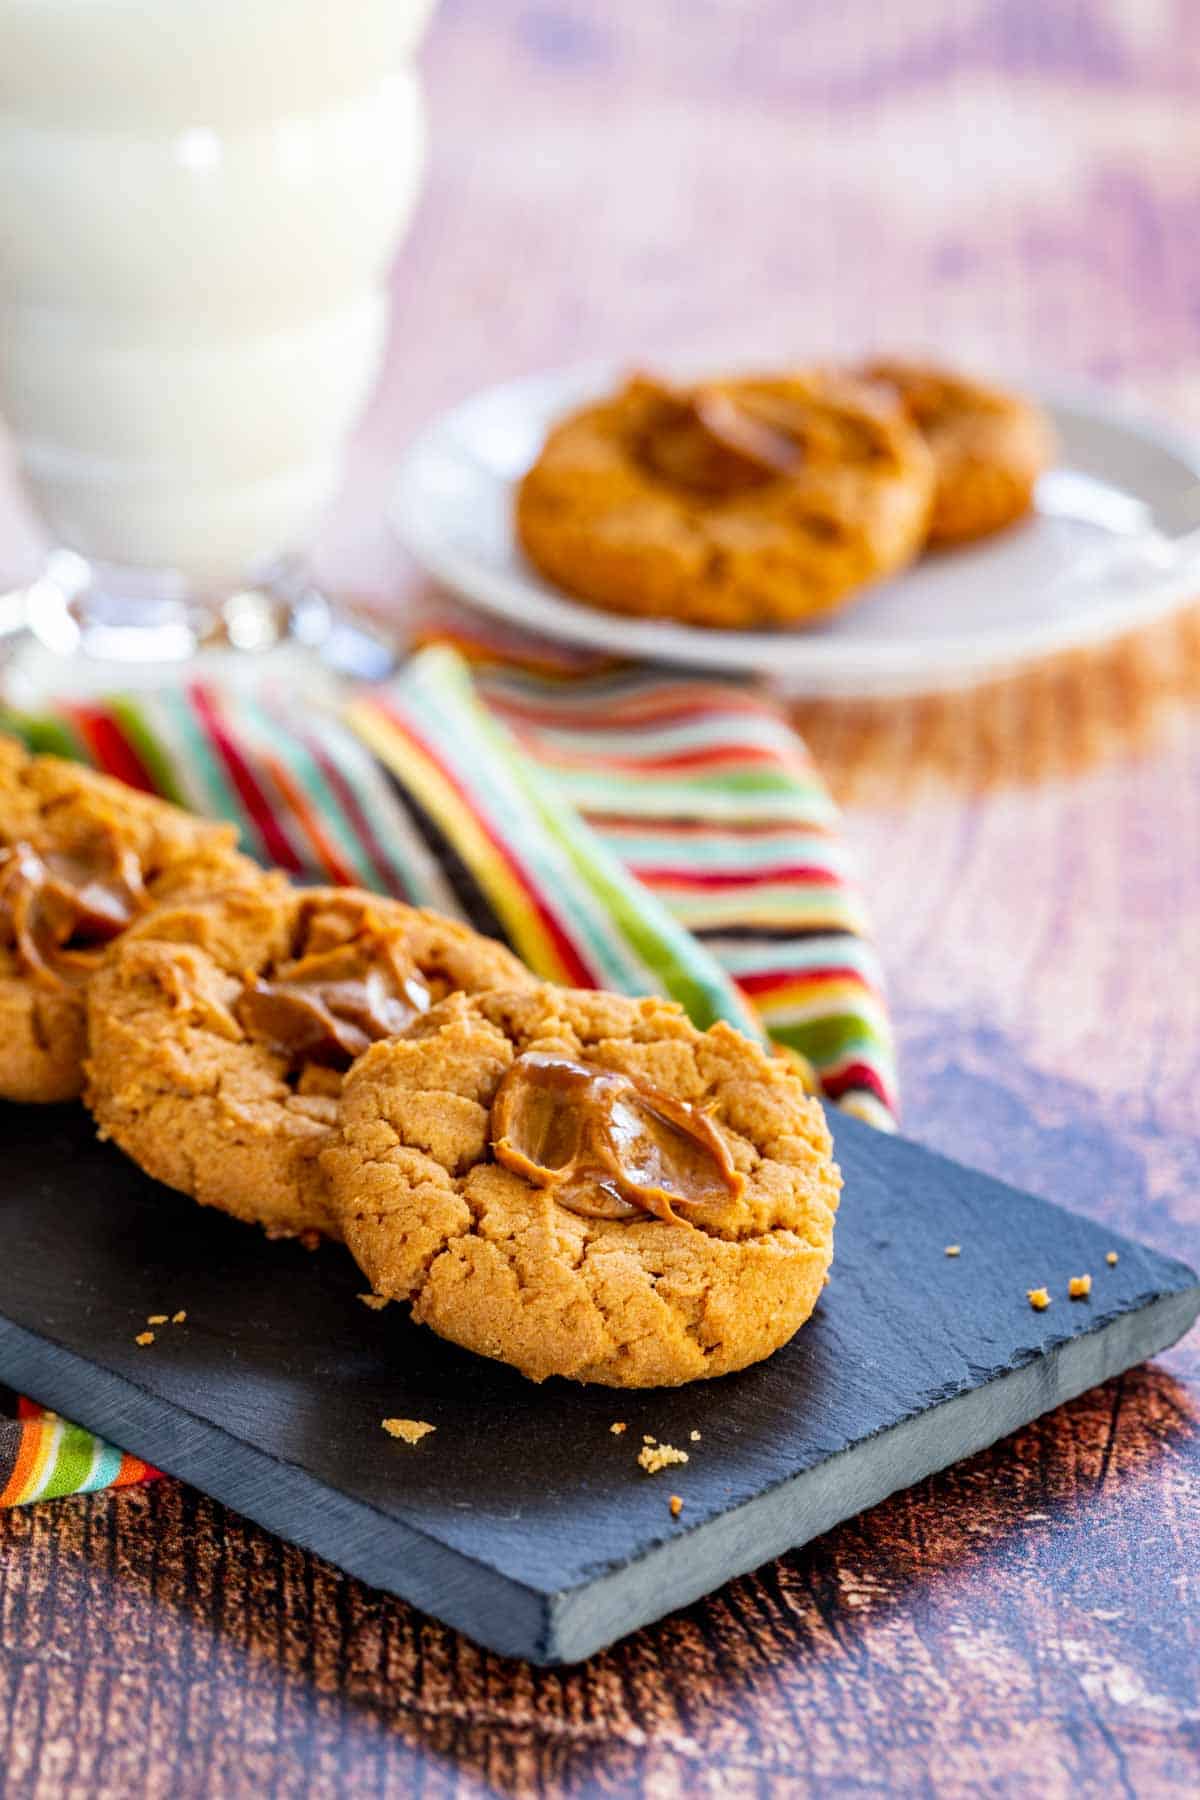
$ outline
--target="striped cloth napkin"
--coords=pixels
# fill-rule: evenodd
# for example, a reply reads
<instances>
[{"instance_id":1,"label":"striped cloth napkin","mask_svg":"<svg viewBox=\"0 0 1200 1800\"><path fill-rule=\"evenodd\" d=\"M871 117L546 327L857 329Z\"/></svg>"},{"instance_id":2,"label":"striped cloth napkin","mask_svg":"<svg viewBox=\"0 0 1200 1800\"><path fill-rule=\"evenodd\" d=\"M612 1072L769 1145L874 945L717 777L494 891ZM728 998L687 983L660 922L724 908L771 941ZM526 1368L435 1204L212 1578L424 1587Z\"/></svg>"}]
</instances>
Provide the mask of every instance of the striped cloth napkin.
<instances>
[{"instance_id":1,"label":"striped cloth napkin","mask_svg":"<svg viewBox=\"0 0 1200 1800\"><path fill-rule=\"evenodd\" d=\"M881 982L832 802L800 739L769 699L736 681L575 661L547 654L515 662L475 636L452 641L445 623L394 680L325 708L270 689L235 694L196 682L96 704L63 703L46 715L0 717L32 747L79 759L202 814L236 821L248 852L300 879L356 884L454 914L509 944L538 975L558 982L675 997L701 1027L721 1017L795 1055L824 1097L885 1128L895 1111L893 1050ZM0 1425L0 1506L140 1481L156 1472L25 1400Z\"/></svg>"}]
</instances>

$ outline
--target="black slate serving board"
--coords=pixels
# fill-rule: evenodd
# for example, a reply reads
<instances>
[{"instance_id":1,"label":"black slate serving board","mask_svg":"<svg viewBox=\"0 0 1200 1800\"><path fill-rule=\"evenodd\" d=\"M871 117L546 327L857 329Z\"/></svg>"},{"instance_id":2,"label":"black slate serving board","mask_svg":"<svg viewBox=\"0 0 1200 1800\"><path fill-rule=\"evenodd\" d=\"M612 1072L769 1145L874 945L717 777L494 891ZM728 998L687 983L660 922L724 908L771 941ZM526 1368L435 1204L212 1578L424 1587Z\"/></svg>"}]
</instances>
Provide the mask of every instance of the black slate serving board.
<instances>
[{"instance_id":1,"label":"black slate serving board","mask_svg":"<svg viewBox=\"0 0 1200 1800\"><path fill-rule=\"evenodd\" d=\"M997 1438L1178 1339L1200 1312L1200 1286L1191 1270L1065 1211L839 1115L833 1121L845 1183L834 1276L813 1321L774 1359L740 1375L683 1389L630 1394L553 1382L540 1388L410 1326L396 1306L373 1313L355 1298L366 1285L343 1250L278 1243L158 1187L95 1137L80 1109L0 1109L0 1378L377 1586L394 1591L490 1647L545 1663L574 1661ZM635 1464L644 1433L687 1449L689 1465L648 1477ZM412 1448L381 1431L385 1415L429 1420L437 1432ZM134 1345L148 1315L182 1308L187 1324L160 1328L152 1347ZM1091 1300L1067 1300L1068 1276L1092 1273ZM1045 1282L1055 1297L1047 1312L1031 1311L1025 1290ZM668 1511L672 1491L686 1502L678 1521Z\"/></svg>"}]
</instances>

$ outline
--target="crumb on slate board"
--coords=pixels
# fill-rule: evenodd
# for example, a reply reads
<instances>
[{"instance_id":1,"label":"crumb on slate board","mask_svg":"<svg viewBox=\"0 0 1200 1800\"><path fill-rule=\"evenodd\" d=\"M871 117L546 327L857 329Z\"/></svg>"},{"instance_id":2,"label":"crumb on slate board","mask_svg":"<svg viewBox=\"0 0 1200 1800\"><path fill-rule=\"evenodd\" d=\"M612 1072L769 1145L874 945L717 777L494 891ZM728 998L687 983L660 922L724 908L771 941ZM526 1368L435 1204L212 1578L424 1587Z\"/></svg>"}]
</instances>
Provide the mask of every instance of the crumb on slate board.
<instances>
[{"instance_id":1,"label":"crumb on slate board","mask_svg":"<svg viewBox=\"0 0 1200 1800\"><path fill-rule=\"evenodd\" d=\"M637 1461L646 1473L654 1474L669 1466L685 1464L689 1461L688 1454L668 1444L653 1445L647 1442L639 1453Z\"/></svg>"},{"instance_id":2,"label":"crumb on slate board","mask_svg":"<svg viewBox=\"0 0 1200 1800\"><path fill-rule=\"evenodd\" d=\"M389 1436L401 1440L410 1445L416 1445L426 1436L435 1431L436 1427L424 1421L398 1418L386 1418L381 1421L383 1429Z\"/></svg>"}]
</instances>

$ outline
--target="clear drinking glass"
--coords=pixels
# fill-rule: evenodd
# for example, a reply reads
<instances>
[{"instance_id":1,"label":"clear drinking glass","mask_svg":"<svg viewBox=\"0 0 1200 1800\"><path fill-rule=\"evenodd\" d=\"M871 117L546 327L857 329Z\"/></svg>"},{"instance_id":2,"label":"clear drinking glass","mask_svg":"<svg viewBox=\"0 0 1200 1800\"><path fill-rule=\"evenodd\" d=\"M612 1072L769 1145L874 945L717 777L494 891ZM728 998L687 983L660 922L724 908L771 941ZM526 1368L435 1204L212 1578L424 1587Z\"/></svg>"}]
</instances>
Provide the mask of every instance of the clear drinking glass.
<instances>
[{"instance_id":1,"label":"clear drinking glass","mask_svg":"<svg viewBox=\"0 0 1200 1800\"><path fill-rule=\"evenodd\" d=\"M311 637L323 629L323 604L290 556L330 493L343 440L373 381L385 329L387 265L416 198L425 153L421 96L411 57L433 0L0 0L0 411L13 437L24 484L55 545L27 597L28 624L47 644L129 662L181 658L208 643L257 648L296 627Z\"/></svg>"}]
</instances>

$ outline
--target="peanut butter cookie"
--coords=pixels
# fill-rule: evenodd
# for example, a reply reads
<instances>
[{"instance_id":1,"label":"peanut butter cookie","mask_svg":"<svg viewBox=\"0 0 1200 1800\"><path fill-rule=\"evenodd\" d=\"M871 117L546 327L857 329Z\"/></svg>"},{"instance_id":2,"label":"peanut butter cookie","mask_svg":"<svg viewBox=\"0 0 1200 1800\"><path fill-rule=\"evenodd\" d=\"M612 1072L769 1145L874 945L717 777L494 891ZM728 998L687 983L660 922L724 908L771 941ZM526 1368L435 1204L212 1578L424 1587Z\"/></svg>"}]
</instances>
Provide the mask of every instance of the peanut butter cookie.
<instances>
[{"instance_id":1,"label":"peanut butter cookie","mask_svg":"<svg viewBox=\"0 0 1200 1800\"><path fill-rule=\"evenodd\" d=\"M82 1087L86 988L105 947L153 905L185 893L210 892L256 867L237 852L235 828L198 820L174 806L62 758L29 754L17 740L0 736L0 1098L24 1102L54 1102L76 1097Z\"/></svg>"},{"instance_id":2,"label":"peanut butter cookie","mask_svg":"<svg viewBox=\"0 0 1200 1800\"><path fill-rule=\"evenodd\" d=\"M159 910L133 927L110 953L90 988L87 1101L101 1129L152 1176L200 1200L283 1235L313 1230L336 1235L317 1158L333 1127L343 1073L370 1043L399 1030L449 992L534 981L505 947L439 915L352 889L294 889L282 876L265 876L212 902Z\"/></svg>"},{"instance_id":3,"label":"peanut butter cookie","mask_svg":"<svg viewBox=\"0 0 1200 1800\"><path fill-rule=\"evenodd\" d=\"M829 1265L840 1181L823 1112L788 1066L722 1023L701 1033L672 1002L541 986L523 992L451 998L422 1017L402 1036L367 1050L345 1078L339 1112L340 1130L321 1157L348 1246L378 1294L412 1303L413 1318L472 1351L510 1363L535 1382L551 1375L621 1387L673 1385L742 1368L782 1346L811 1313Z\"/></svg>"},{"instance_id":4,"label":"peanut butter cookie","mask_svg":"<svg viewBox=\"0 0 1200 1800\"><path fill-rule=\"evenodd\" d=\"M719 381L684 389L637 377L611 399L585 408L557 425L517 491L516 530L529 560L548 578L577 597L605 609L729 628L796 624L836 609L858 588L903 566L923 543L932 493L932 465L923 441L891 398L844 378L816 373Z\"/></svg>"},{"instance_id":5,"label":"peanut butter cookie","mask_svg":"<svg viewBox=\"0 0 1200 1800\"><path fill-rule=\"evenodd\" d=\"M1054 432L1044 412L1024 397L919 364L885 359L869 363L858 372L861 377L895 394L930 446L935 470L935 491L928 532L928 543L948 545L972 540L1004 528L1029 513L1037 479L1055 458Z\"/></svg>"}]
</instances>

